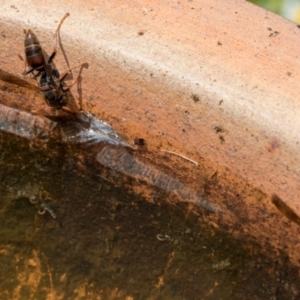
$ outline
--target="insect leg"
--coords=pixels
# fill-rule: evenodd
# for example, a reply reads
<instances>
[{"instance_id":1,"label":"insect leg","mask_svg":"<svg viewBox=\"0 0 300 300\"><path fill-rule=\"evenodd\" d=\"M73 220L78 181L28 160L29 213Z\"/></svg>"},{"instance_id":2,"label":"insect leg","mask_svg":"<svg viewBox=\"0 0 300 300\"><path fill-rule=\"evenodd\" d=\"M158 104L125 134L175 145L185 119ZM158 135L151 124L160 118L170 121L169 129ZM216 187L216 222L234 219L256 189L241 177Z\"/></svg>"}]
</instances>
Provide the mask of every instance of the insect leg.
<instances>
[{"instance_id":1,"label":"insect leg","mask_svg":"<svg viewBox=\"0 0 300 300\"><path fill-rule=\"evenodd\" d=\"M59 77L57 81L59 82L63 82L68 74L70 73L70 71L76 68L81 67L81 68L86 67L86 68L88 67L88 63L84 62L86 63L82 63L71 68L66 71ZM72 86L79 80L80 76L80 74L71 84L66 87L61 87L63 91L63 92L67 92L71 86Z\"/></svg>"},{"instance_id":2,"label":"insect leg","mask_svg":"<svg viewBox=\"0 0 300 300\"><path fill-rule=\"evenodd\" d=\"M48 60L48 64L50 64L54 58L57 52L58 44L58 36L60 28L65 19L71 14L68 13L67 12L61 20L54 34L54 47L53 52L50 56Z\"/></svg>"}]
</instances>

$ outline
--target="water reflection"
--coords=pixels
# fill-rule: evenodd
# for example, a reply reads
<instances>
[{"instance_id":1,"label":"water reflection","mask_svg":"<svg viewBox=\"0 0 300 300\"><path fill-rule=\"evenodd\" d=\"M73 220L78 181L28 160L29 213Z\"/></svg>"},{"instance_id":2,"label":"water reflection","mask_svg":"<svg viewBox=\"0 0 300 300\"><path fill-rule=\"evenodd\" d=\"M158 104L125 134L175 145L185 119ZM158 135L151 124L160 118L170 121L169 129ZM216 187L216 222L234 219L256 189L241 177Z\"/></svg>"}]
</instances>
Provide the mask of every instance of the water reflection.
<instances>
[{"instance_id":1,"label":"water reflection","mask_svg":"<svg viewBox=\"0 0 300 300\"><path fill-rule=\"evenodd\" d=\"M131 176L139 180L146 181L149 185L157 187L167 192L176 194L183 201L188 201L200 206L214 213L220 213L222 212L218 205L211 203L205 198L189 188L179 181L148 165L139 161L124 148L118 147L112 147L107 145L97 154L96 159L98 163L118 172L126 174L127 176Z\"/></svg>"}]
</instances>

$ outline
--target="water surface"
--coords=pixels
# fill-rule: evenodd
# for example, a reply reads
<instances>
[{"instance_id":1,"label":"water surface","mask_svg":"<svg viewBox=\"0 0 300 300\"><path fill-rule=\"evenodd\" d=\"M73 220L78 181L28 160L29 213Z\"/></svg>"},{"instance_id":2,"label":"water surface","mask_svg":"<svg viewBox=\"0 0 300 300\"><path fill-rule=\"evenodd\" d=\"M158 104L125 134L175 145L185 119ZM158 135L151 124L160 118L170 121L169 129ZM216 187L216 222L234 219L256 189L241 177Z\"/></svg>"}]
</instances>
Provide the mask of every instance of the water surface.
<instances>
[{"instance_id":1,"label":"water surface","mask_svg":"<svg viewBox=\"0 0 300 300\"><path fill-rule=\"evenodd\" d=\"M0 299L183 299L300 299L298 268L293 267L285 253L276 253L270 248L269 256L263 255L258 243L244 241L230 236L215 223L207 221L207 214L221 215L221 209L187 186L183 182L140 160L134 151L125 148L126 142L110 131L111 144L107 136L102 140L96 140L80 133L84 130L91 135L90 124L83 129L78 124L73 128L71 122L59 128L63 135L52 134L57 129L50 121L38 126L35 117L30 114L21 116L33 119L31 123L20 123L14 114L2 121L0 139L0 195ZM149 186L147 197L142 193L133 193L128 184ZM42 207L48 208L40 215ZM174 202L166 201L170 196ZM188 198L194 201L184 201Z\"/></svg>"}]
</instances>

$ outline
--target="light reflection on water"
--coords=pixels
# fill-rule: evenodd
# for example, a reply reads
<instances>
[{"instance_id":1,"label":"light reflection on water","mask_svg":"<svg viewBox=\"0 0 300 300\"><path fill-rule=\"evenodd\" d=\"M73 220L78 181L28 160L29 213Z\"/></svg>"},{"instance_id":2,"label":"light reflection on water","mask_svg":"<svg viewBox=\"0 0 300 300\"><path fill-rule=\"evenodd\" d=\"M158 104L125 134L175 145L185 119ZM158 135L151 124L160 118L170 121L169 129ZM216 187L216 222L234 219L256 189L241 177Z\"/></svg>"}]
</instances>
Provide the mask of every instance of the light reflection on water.
<instances>
[{"instance_id":1,"label":"light reflection on water","mask_svg":"<svg viewBox=\"0 0 300 300\"><path fill-rule=\"evenodd\" d=\"M67 143L80 143L93 144L103 142L115 145L126 146L130 146L127 142L114 131L106 122L96 119L91 113L84 114L82 113L77 115L75 120L64 123L60 126L62 138L63 141ZM58 126L58 123L34 115L20 110L5 106L0 104L0 130L4 132L9 133L26 138L30 140L43 136L49 136L56 126Z\"/></svg>"},{"instance_id":2,"label":"light reflection on water","mask_svg":"<svg viewBox=\"0 0 300 300\"><path fill-rule=\"evenodd\" d=\"M112 147L107 145L96 155L97 162L115 171L126 174L128 176L132 176L136 179L146 181L149 185L157 187L169 193L174 193L181 198L182 201L188 201L193 203L193 204L201 206L210 211L218 214L222 213L221 209L215 204L211 203L202 196L189 188L179 181L165 174L160 171L141 162L132 155L128 153L125 148L117 147Z\"/></svg>"}]
</instances>

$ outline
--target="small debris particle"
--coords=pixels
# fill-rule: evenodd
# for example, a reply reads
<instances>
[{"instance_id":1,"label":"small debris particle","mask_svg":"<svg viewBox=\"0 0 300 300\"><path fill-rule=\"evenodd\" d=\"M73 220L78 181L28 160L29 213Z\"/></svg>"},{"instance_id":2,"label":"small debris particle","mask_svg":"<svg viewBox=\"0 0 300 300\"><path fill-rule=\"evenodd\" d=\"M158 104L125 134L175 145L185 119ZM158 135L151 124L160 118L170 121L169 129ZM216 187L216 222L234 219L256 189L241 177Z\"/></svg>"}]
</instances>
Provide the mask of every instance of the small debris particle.
<instances>
[{"instance_id":1,"label":"small debris particle","mask_svg":"<svg viewBox=\"0 0 300 300\"><path fill-rule=\"evenodd\" d=\"M210 177L211 180L213 180L217 178L218 170L215 170Z\"/></svg>"},{"instance_id":2,"label":"small debris particle","mask_svg":"<svg viewBox=\"0 0 300 300\"><path fill-rule=\"evenodd\" d=\"M216 133L224 132L225 130L220 126L215 126L214 129Z\"/></svg>"},{"instance_id":3,"label":"small debris particle","mask_svg":"<svg viewBox=\"0 0 300 300\"><path fill-rule=\"evenodd\" d=\"M191 233L191 229L187 228L185 232L185 234L190 234Z\"/></svg>"},{"instance_id":4,"label":"small debris particle","mask_svg":"<svg viewBox=\"0 0 300 300\"><path fill-rule=\"evenodd\" d=\"M138 30L138 35L140 36L144 35L144 31L140 30L139 32Z\"/></svg>"},{"instance_id":5,"label":"small debris particle","mask_svg":"<svg viewBox=\"0 0 300 300\"><path fill-rule=\"evenodd\" d=\"M198 95L196 94L192 94L191 97L192 98L194 102L198 102L200 100Z\"/></svg>"},{"instance_id":6,"label":"small debris particle","mask_svg":"<svg viewBox=\"0 0 300 300\"><path fill-rule=\"evenodd\" d=\"M274 153L276 149L277 149L281 146L279 141L275 138L273 138L268 144L267 148L268 152L273 153Z\"/></svg>"},{"instance_id":7,"label":"small debris particle","mask_svg":"<svg viewBox=\"0 0 300 300\"><path fill-rule=\"evenodd\" d=\"M156 235L157 240L162 241L169 241L170 239L171 238L167 235L159 234Z\"/></svg>"},{"instance_id":8,"label":"small debris particle","mask_svg":"<svg viewBox=\"0 0 300 300\"><path fill-rule=\"evenodd\" d=\"M275 37L280 33L277 31L275 31L268 36L270 37Z\"/></svg>"},{"instance_id":9,"label":"small debris particle","mask_svg":"<svg viewBox=\"0 0 300 300\"><path fill-rule=\"evenodd\" d=\"M198 166L198 162L195 161L187 157L182 155L175 152L164 149L161 149L161 151L169 153L175 155L184 159L191 162L197 166Z\"/></svg>"},{"instance_id":10,"label":"small debris particle","mask_svg":"<svg viewBox=\"0 0 300 300\"><path fill-rule=\"evenodd\" d=\"M298 225L300 225L300 218L281 198L275 194L274 193L271 197L271 200L272 202L281 213L290 220Z\"/></svg>"},{"instance_id":11,"label":"small debris particle","mask_svg":"<svg viewBox=\"0 0 300 300\"><path fill-rule=\"evenodd\" d=\"M221 261L218 263L214 263L213 265L213 269L221 270L226 268L230 266L230 264L229 257L228 259Z\"/></svg>"},{"instance_id":12,"label":"small debris particle","mask_svg":"<svg viewBox=\"0 0 300 300\"><path fill-rule=\"evenodd\" d=\"M221 144L225 143L225 140L223 136L221 134L219 137Z\"/></svg>"},{"instance_id":13,"label":"small debris particle","mask_svg":"<svg viewBox=\"0 0 300 300\"><path fill-rule=\"evenodd\" d=\"M140 146L144 146L145 144L145 140L142 138L138 138L134 139L134 144Z\"/></svg>"},{"instance_id":14,"label":"small debris particle","mask_svg":"<svg viewBox=\"0 0 300 300\"><path fill-rule=\"evenodd\" d=\"M218 44L216 45L222 45L222 43L218 41Z\"/></svg>"},{"instance_id":15,"label":"small debris particle","mask_svg":"<svg viewBox=\"0 0 300 300\"><path fill-rule=\"evenodd\" d=\"M18 52L18 56L21 61L25 61L24 60L21 54L19 53Z\"/></svg>"}]
</instances>

